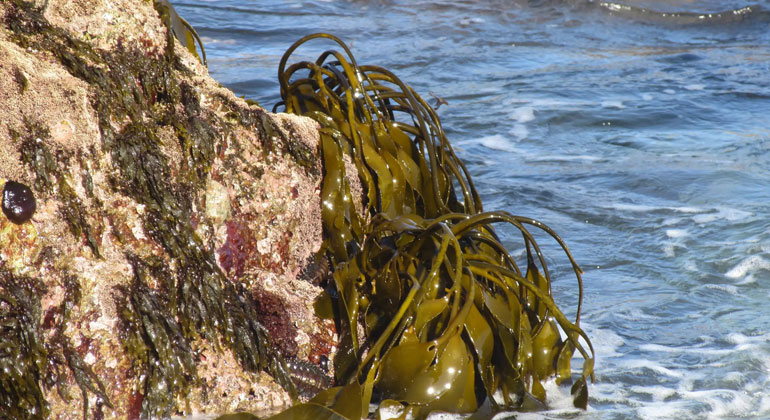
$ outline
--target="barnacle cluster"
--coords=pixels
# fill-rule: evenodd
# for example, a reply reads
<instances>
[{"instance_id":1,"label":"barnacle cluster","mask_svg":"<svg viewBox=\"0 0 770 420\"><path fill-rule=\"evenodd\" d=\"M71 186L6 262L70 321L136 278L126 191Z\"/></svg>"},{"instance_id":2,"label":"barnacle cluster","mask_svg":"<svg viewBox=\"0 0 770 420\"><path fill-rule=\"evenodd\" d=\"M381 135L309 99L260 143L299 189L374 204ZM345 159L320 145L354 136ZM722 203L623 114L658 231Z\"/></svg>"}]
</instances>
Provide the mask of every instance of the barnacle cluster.
<instances>
[{"instance_id":1,"label":"barnacle cluster","mask_svg":"<svg viewBox=\"0 0 770 420\"><path fill-rule=\"evenodd\" d=\"M358 65L347 46L331 34L317 34L304 37L289 48L279 64L279 80L285 111L308 116L320 124L321 153L325 170L322 188L322 211L326 252L334 270L331 292L321 297L332 308L341 344L334 362L336 386L318 394L308 403L298 405L272 418L356 419L369 417L372 402L392 414L422 418L434 410L467 413L545 406L544 380L555 376L557 383L572 382L570 362L576 350L584 359L582 372L572 386L575 406L587 407L587 378L593 376L593 348L579 325L580 303L573 323L554 303L548 266L530 230L539 229L554 238L563 249L575 273L582 303L581 271L562 240L550 228L535 220L499 211L484 212L470 175L447 141L436 113L418 94L389 71L378 66ZM501 244L493 226L504 222L520 230L526 251L525 266L521 268ZM325 50L315 62L287 63L296 49L314 39L332 40L343 51ZM349 183L350 177L359 177L365 189L365 210L357 212ZM347 174L343 157L353 160L357 173Z\"/></svg>"}]
</instances>

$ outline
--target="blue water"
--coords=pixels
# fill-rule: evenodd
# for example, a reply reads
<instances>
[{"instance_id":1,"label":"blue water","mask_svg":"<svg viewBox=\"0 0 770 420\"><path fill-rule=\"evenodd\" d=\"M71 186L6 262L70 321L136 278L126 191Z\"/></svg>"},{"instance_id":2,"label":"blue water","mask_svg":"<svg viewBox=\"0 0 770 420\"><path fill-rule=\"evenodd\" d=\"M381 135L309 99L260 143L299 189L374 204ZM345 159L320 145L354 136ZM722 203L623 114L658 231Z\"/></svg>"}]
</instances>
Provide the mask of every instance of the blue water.
<instances>
[{"instance_id":1,"label":"blue water","mask_svg":"<svg viewBox=\"0 0 770 420\"><path fill-rule=\"evenodd\" d=\"M626 0L617 4L572 0L411 1L407 0L253 1L179 1L174 2L178 12L196 26L207 48L210 74L229 88L270 108L278 100L277 65L285 49L303 35L322 31L336 34L350 45L359 63L385 65L427 98L431 92L450 102L438 110L447 134L471 172L487 209L502 209L541 220L560 233L583 268L586 293L582 321L597 351L597 382L590 387L589 411L571 409L567 390L549 386L549 412L520 415L516 418L644 419L721 418L770 418L770 59L770 1L757 4L738 0ZM576 301L574 279L556 244L544 237L541 244L554 268L556 302L573 314ZM504 232L508 247L518 256L522 248L513 232ZM310 60L329 44L317 44L317 50L304 50Z\"/></svg>"}]
</instances>

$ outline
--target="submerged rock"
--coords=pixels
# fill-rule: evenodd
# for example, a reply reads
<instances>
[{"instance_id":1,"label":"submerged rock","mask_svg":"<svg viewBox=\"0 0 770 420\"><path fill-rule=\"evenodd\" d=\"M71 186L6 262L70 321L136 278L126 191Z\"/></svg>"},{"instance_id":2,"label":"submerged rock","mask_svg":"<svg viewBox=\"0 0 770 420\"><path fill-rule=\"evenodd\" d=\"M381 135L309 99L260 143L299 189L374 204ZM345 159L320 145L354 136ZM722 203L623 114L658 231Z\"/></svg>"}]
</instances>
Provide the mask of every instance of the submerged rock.
<instances>
[{"instance_id":1,"label":"submerged rock","mask_svg":"<svg viewBox=\"0 0 770 420\"><path fill-rule=\"evenodd\" d=\"M38 209L22 223L0 216L0 411L14 418L135 418L238 411L270 411L290 403L294 391L284 359L317 364L329 358L337 343L332 321L317 319L312 303L321 290L316 282L302 280L321 247L320 186L321 174L316 123L301 117L269 113L238 98L209 77L205 68L170 36L160 16L168 11L145 0L48 0L43 10L31 2L15 0L0 2L0 168L0 178L28 185Z\"/></svg>"}]
</instances>

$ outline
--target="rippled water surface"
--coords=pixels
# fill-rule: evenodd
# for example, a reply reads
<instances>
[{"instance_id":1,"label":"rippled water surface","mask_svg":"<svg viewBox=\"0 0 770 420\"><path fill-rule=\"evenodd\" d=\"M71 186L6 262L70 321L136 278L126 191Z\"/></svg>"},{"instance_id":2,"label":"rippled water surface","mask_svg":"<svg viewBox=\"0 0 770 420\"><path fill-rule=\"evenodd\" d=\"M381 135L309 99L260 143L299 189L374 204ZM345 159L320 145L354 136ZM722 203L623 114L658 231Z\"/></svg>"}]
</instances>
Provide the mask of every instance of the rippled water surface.
<instances>
[{"instance_id":1,"label":"rippled water surface","mask_svg":"<svg viewBox=\"0 0 770 420\"><path fill-rule=\"evenodd\" d=\"M550 386L548 413L520 414L516 418L652 419L673 418L770 418L770 95L770 4L727 0L626 0L622 3L558 0L414 1L405 0L331 1L174 1L177 11L196 27L206 44L211 75L233 90L270 108L278 101L277 66L283 51L301 36L322 31L336 34L350 45L359 63L382 65L391 69L426 98L430 92L450 102L438 110L447 134L471 172L488 210L502 209L541 220L560 233L586 272L583 324L597 349L597 382L591 386L588 412L571 409L567 390ZM575 312L575 281L555 244L542 239L546 254L557 268L555 290L558 304ZM509 236L509 246L517 254L518 237ZM329 44L321 44L306 57L312 59Z\"/></svg>"}]
</instances>

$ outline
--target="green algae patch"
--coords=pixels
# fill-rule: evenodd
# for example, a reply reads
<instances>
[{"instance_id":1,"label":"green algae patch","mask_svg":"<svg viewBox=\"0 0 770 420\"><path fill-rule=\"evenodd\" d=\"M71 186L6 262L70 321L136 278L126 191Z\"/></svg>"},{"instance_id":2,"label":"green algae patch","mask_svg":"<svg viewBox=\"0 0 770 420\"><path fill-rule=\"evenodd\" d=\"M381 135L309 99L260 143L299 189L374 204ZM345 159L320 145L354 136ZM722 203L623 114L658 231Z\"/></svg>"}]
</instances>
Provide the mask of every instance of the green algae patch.
<instances>
[{"instance_id":1,"label":"green algae patch","mask_svg":"<svg viewBox=\"0 0 770 420\"><path fill-rule=\"evenodd\" d=\"M368 417L370 404L422 419L434 411L469 413L545 407L544 381L554 376L558 384L572 382L571 359L576 350L584 359L583 370L573 385L574 404L585 409L587 402L586 378L593 378L593 350L589 339L579 326L580 303L575 321L569 320L552 299L549 268L530 230L542 230L561 246L575 274L582 303L582 272L559 236L541 222L503 212L485 212L468 171L454 153L435 112L419 95L386 68L358 65L345 43L329 34L317 34L302 38L287 50L278 68L283 101L275 108L313 118L319 123L324 171L322 197L325 250L334 270L330 290L315 305L333 310L341 345L334 361L336 386L318 394L308 403L294 407L270 419L279 420L294 418L355 419ZM503 247L492 224L507 224L521 232L527 259L518 263ZM317 38L331 40L343 51L325 50L316 61L289 62L294 50ZM365 189L364 212L357 212L348 179L358 176ZM352 160L358 173L346 174L343 157Z\"/></svg>"}]
</instances>

